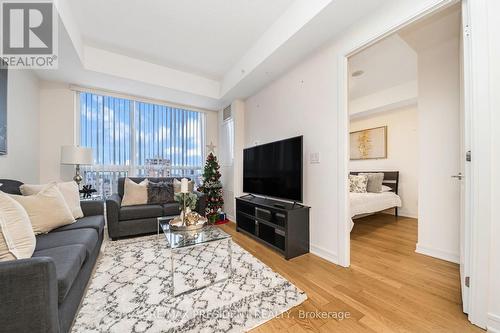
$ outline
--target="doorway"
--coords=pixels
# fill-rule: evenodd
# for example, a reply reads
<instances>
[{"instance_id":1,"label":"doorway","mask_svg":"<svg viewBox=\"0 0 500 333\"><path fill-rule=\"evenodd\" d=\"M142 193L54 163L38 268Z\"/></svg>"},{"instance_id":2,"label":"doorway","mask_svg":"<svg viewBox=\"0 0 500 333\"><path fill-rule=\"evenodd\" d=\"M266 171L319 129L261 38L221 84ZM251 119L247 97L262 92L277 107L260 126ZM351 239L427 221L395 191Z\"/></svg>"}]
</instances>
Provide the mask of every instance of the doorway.
<instances>
[{"instance_id":1,"label":"doorway","mask_svg":"<svg viewBox=\"0 0 500 333\"><path fill-rule=\"evenodd\" d=\"M468 274L470 234L466 231L469 224L470 206L470 168L465 161L469 145L470 130L466 127L469 109L463 98L467 93L462 84L464 76L468 75L466 65L469 59L464 59L468 45L463 46L461 5L444 6L429 13L424 13L383 36L362 45L346 55L340 61L340 67L345 75L342 88L346 96L341 102L345 111L345 132L340 133L343 145L339 177L342 176L347 189L349 185L347 180L351 167L348 157L350 149L349 122L348 110L365 107L368 99L360 99L355 103L349 103L348 92L351 87L348 83L353 76L361 77L365 74L362 69L349 70L349 59L367 50L388 39L401 39L419 54L419 65L429 68L444 50L432 50L433 43L444 47L450 32L445 29L446 18L430 24L428 22L440 16L454 16L458 21L458 35L455 39L456 45L446 45L457 50L458 58L454 75L458 77L454 90L457 96L452 119L445 111L440 115L429 113L418 116L419 124L418 172L417 215L406 217L419 218L427 223L418 223L418 243L416 247L417 252L460 264L460 280L464 313L468 312L469 304L468 296L469 290L466 284ZM408 93L404 99L391 101L389 109L397 107L411 107L416 104L417 109L435 109L432 105L441 103L438 92L441 86L438 79L446 75L442 73L450 64L445 61L431 70L422 70L419 76L426 81L417 83L417 93L427 95L412 97ZM351 253L350 233L352 225L350 213L349 193L345 193L345 212L339 215L345 223L339 227L339 262L346 267L350 265ZM373 117L375 113L387 111L385 106L369 107L364 115L358 114L359 118ZM449 144L456 148L450 158L449 151L440 151L437 143L442 143L442 138L451 139ZM399 171L380 167L374 168L368 167L351 171ZM406 207L395 205L401 210L411 211L411 199L405 198ZM444 221L447 226L443 228L434 228L431 221ZM399 89L402 94L411 90L411 83ZM448 153L448 165L444 165L440 158ZM408 181L411 177L405 172L401 181ZM366 126L362 130L374 129L382 126ZM415 33L416 30L427 32L422 37ZM438 34L432 33L429 26L439 30ZM442 104L436 108L441 111L446 108ZM448 133L451 127L457 132L453 134ZM397 74L404 75L406 71L402 69ZM385 128L390 137L391 128ZM439 244L441 235L445 240ZM396 71L399 63L395 62ZM406 191L412 186L405 186ZM449 126L451 120L454 126ZM443 135L439 137L439 130Z\"/></svg>"}]
</instances>

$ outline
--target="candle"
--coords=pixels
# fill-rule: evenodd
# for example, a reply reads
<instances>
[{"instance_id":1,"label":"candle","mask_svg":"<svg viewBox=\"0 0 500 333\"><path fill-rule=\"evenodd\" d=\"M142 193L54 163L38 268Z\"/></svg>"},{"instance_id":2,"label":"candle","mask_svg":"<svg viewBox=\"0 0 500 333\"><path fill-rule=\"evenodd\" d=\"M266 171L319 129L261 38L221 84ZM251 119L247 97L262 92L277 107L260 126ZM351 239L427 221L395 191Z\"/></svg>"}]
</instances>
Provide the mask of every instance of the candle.
<instances>
[{"instance_id":1,"label":"candle","mask_svg":"<svg viewBox=\"0 0 500 333\"><path fill-rule=\"evenodd\" d=\"M186 193L190 192L188 190L188 184L189 182L187 178L182 178L181 181L181 193Z\"/></svg>"}]
</instances>

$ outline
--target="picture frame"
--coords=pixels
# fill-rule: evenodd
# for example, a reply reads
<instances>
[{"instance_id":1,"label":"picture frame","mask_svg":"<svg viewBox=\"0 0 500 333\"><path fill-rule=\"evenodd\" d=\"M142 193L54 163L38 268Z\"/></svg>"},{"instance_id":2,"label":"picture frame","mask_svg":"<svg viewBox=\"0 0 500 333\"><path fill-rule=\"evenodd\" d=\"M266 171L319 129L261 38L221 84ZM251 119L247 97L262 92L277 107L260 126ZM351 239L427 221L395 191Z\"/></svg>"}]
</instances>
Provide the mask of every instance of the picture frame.
<instances>
[{"instance_id":1,"label":"picture frame","mask_svg":"<svg viewBox=\"0 0 500 333\"><path fill-rule=\"evenodd\" d=\"M387 126L376 127L350 132L350 160L362 160L385 159L387 158Z\"/></svg>"}]
</instances>

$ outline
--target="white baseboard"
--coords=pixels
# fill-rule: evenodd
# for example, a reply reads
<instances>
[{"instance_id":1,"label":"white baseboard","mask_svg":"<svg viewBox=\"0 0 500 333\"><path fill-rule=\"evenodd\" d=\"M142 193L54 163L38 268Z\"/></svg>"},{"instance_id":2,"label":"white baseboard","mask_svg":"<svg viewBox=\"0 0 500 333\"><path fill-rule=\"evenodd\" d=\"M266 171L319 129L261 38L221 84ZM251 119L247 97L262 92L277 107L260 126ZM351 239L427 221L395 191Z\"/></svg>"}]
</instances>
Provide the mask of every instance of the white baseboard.
<instances>
[{"instance_id":1,"label":"white baseboard","mask_svg":"<svg viewBox=\"0 0 500 333\"><path fill-rule=\"evenodd\" d=\"M398 214L399 216L404 217L416 219L418 219L418 215L402 211L399 211Z\"/></svg>"},{"instance_id":2,"label":"white baseboard","mask_svg":"<svg viewBox=\"0 0 500 333\"><path fill-rule=\"evenodd\" d=\"M232 222L235 222L236 220L234 216L230 215L227 214L226 217L228 219Z\"/></svg>"},{"instance_id":3,"label":"white baseboard","mask_svg":"<svg viewBox=\"0 0 500 333\"><path fill-rule=\"evenodd\" d=\"M500 333L500 315L497 315L492 313L488 313L487 326L487 332L498 333Z\"/></svg>"},{"instance_id":4,"label":"white baseboard","mask_svg":"<svg viewBox=\"0 0 500 333\"><path fill-rule=\"evenodd\" d=\"M310 253L311 253L320 257L330 262L338 265L338 258L337 254L331 252L319 246L314 245L310 243Z\"/></svg>"},{"instance_id":5,"label":"white baseboard","mask_svg":"<svg viewBox=\"0 0 500 333\"><path fill-rule=\"evenodd\" d=\"M433 257L458 264L460 260L459 254L458 254L443 250L429 247L421 245L417 243L415 252Z\"/></svg>"},{"instance_id":6,"label":"white baseboard","mask_svg":"<svg viewBox=\"0 0 500 333\"><path fill-rule=\"evenodd\" d=\"M412 214L404 211L398 210L398 216L401 217L405 217L409 218L418 219L418 217L416 214ZM383 214L394 215L394 209L389 209L391 210L383 211L382 212Z\"/></svg>"}]
</instances>

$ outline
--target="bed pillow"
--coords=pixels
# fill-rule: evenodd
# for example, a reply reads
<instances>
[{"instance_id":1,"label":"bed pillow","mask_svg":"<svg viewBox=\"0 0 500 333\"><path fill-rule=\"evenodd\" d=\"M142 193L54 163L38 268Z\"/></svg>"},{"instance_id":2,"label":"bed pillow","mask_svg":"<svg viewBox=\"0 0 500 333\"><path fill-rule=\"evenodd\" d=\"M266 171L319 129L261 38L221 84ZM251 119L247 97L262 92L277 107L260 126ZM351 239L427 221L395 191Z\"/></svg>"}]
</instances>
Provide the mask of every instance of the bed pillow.
<instances>
[{"instance_id":1,"label":"bed pillow","mask_svg":"<svg viewBox=\"0 0 500 333\"><path fill-rule=\"evenodd\" d=\"M391 192L392 190L392 188L388 186L384 185L382 185L381 190L381 192Z\"/></svg>"},{"instance_id":2,"label":"bed pillow","mask_svg":"<svg viewBox=\"0 0 500 333\"><path fill-rule=\"evenodd\" d=\"M368 178L366 175L349 175L350 192L355 193L366 193Z\"/></svg>"},{"instance_id":3,"label":"bed pillow","mask_svg":"<svg viewBox=\"0 0 500 333\"><path fill-rule=\"evenodd\" d=\"M30 258L35 250L36 240L28 215L24 208L16 201L8 195L0 191L0 261Z\"/></svg>"},{"instance_id":4,"label":"bed pillow","mask_svg":"<svg viewBox=\"0 0 500 333\"><path fill-rule=\"evenodd\" d=\"M384 173L360 173L357 175L366 175L368 178L367 187L366 191L372 193L378 193L382 192L382 186L384 177Z\"/></svg>"},{"instance_id":5,"label":"bed pillow","mask_svg":"<svg viewBox=\"0 0 500 333\"><path fill-rule=\"evenodd\" d=\"M80 218L84 216L80 203L80 199L79 188L77 183L73 181L64 182L44 184L42 185L24 184L20 186L20 190L23 195L33 195L38 193L45 188L54 184L55 184L61 193L72 214L74 219Z\"/></svg>"},{"instance_id":6,"label":"bed pillow","mask_svg":"<svg viewBox=\"0 0 500 333\"><path fill-rule=\"evenodd\" d=\"M21 204L26 211L29 217L33 231L36 235L46 233L59 227L73 223L75 220L70 210L56 184L53 184L45 188L38 193L30 196L16 195L9 195L15 200Z\"/></svg>"},{"instance_id":7,"label":"bed pillow","mask_svg":"<svg viewBox=\"0 0 500 333\"><path fill-rule=\"evenodd\" d=\"M126 177L124 184L124 193L122 202L121 206L127 206L147 204L148 202L148 191L147 187L148 183L148 179L144 179L141 183L136 183L130 179Z\"/></svg>"}]
</instances>

